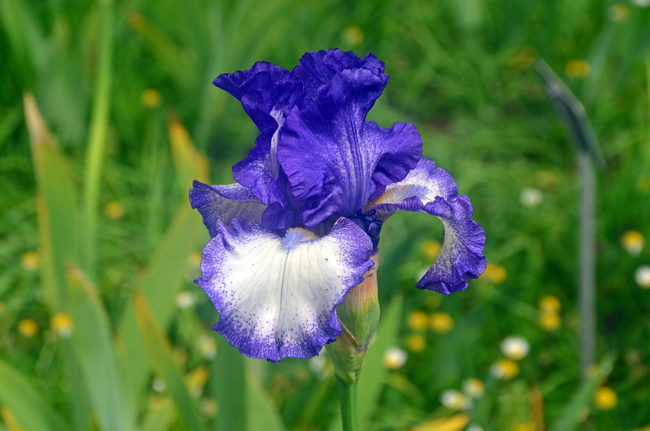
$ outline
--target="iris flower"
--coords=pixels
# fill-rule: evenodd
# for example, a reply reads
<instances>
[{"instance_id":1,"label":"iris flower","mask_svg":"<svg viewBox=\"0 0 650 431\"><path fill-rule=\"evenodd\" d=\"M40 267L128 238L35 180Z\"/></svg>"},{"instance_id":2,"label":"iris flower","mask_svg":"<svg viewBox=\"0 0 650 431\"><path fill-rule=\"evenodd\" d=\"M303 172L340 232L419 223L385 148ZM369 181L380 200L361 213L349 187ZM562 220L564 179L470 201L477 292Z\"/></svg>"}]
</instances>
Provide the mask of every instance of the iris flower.
<instances>
[{"instance_id":1,"label":"iris flower","mask_svg":"<svg viewBox=\"0 0 650 431\"><path fill-rule=\"evenodd\" d=\"M213 84L237 98L260 132L248 156L233 166L234 184L211 186L195 181L190 193L191 206L199 211L212 238L202 252L202 278L195 280L208 295L221 316L214 328L244 355L274 361L287 357L307 358L317 355L325 344L333 342L342 330L335 308L373 265L371 257L377 253L381 224L397 211L423 212L439 218L444 226L445 237L440 256L416 286L446 294L465 289L469 280L479 277L487 265L482 253L485 240L484 229L472 220L472 205L467 195L460 195L452 175L422 155L422 141L413 123L396 123L388 130L365 118L389 81L382 62L370 53L362 59L349 52L330 50L306 53L291 72L267 62L258 62L249 70L220 75Z\"/></svg>"}]
</instances>

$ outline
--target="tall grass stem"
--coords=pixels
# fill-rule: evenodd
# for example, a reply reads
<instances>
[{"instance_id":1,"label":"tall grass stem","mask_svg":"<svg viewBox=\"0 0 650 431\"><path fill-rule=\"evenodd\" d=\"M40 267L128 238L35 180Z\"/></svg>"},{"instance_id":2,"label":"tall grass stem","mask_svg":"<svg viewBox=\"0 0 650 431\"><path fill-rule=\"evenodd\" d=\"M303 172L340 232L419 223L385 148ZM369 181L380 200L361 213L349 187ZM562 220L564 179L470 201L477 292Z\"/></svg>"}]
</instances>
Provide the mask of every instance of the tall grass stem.
<instances>
[{"instance_id":1,"label":"tall grass stem","mask_svg":"<svg viewBox=\"0 0 650 431\"><path fill-rule=\"evenodd\" d=\"M94 100L90 132L90 137L87 151L83 194L84 200L83 225L84 229L82 249L83 267L88 277L94 281L96 274L96 249L99 191L101 173L104 159L107 136L112 74L112 57L113 45L112 41L113 19L112 0L98 1L101 18L100 48L96 86L96 96Z\"/></svg>"}]
</instances>

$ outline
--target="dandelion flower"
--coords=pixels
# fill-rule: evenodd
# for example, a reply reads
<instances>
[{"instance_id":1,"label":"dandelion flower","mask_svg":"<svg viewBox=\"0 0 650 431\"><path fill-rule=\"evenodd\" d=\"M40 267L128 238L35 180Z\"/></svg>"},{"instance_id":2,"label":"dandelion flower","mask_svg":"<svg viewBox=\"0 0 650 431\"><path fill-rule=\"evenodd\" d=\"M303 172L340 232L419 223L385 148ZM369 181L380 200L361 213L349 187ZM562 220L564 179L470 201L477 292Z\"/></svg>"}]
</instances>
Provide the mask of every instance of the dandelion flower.
<instances>
[{"instance_id":1,"label":"dandelion flower","mask_svg":"<svg viewBox=\"0 0 650 431\"><path fill-rule=\"evenodd\" d=\"M594 403L599 409L604 410L610 410L617 406L618 400L617 394L609 387L603 386L596 391L594 395Z\"/></svg>"},{"instance_id":2,"label":"dandelion flower","mask_svg":"<svg viewBox=\"0 0 650 431\"><path fill-rule=\"evenodd\" d=\"M627 230L621 237L621 245L630 255L634 256L638 256L641 252L643 248L645 243L645 239L643 235L639 232L635 230Z\"/></svg>"},{"instance_id":3,"label":"dandelion flower","mask_svg":"<svg viewBox=\"0 0 650 431\"><path fill-rule=\"evenodd\" d=\"M549 312L544 311L540 315L539 321L540 325L544 330L549 331L555 331L560 327L561 323L561 318L558 313L554 312Z\"/></svg>"},{"instance_id":4,"label":"dandelion flower","mask_svg":"<svg viewBox=\"0 0 650 431\"><path fill-rule=\"evenodd\" d=\"M507 270L503 266L489 262L487 262L486 268L483 274L481 275L480 279L484 280L498 284L502 283L507 277Z\"/></svg>"},{"instance_id":5,"label":"dandelion flower","mask_svg":"<svg viewBox=\"0 0 650 431\"><path fill-rule=\"evenodd\" d=\"M117 201L112 201L107 204L105 208L105 213L108 218L114 220L118 220L124 217L125 213L125 207L121 202Z\"/></svg>"},{"instance_id":6,"label":"dandelion flower","mask_svg":"<svg viewBox=\"0 0 650 431\"><path fill-rule=\"evenodd\" d=\"M408 337L406 344L407 348L414 353L418 353L422 351L426 348L426 340L423 336L418 334L415 334Z\"/></svg>"},{"instance_id":7,"label":"dandelion flower","mask_svg":"<svg viewBox=\"0 0 650 431\"><path fill-rule=\"evenodd\" d=\"M148 89L142 92L141 99L143 105L149 108L154 108L160 105L162 99L162 95L158 90L154 89Z\"/></svg>"},{"instance_id":8,"label":"dandelion flower","mask_svg":"<svg viewBox=\"0 0 650 431\"><path fill-rule=\"evenodd\" d=\"M436 312L431 315L429 324L432 331L442 334L446 333L452 330L454 325L453 319L448 313L442 312Z\"/></svg>"},{"instance_id":9,"label":"dandelion flower","mask_svg":"<svg viewBox=\"0 0 650 431\"><path fill-rule=\"evenodd\" d=\"M68 338L71 336L73 328L72 319L70 315L66 313L57 313L51 317L51 326L58 336L62 338Z\"/></svg>"},{"instance_id":10,"label":"dandelion flower","mask_svg":"<svg viewBox=\"0 0 650 431\"><path fill-rule=\"evenodd\" d=\"M499 379L508 380L513 378L519 374L520 369L518 363L510 359L506 359L504 358L493 364L490 371L493 376Z\"/></svg>"},{"instance_id":11,"label":"dandelion flower","mask_svg":"<svg viewBox=\"0 0 650 431\"><path fill-rule=\"evenodd\" d=\"M29 318L25 318L20 320L18 326L18 330L19 334L26 338L32 338L38 333L39 327L37 323L34 319Z\"/></svg>"},{"instance_id":12,"label":"dandelion flower","mask_svg":"<svg viewBox=\"0 0 650 431\"><path fill-rule=\"evenodd\" d=\"M561 309L561 302L556 296L548 295L541 298L539 302L539 307L542 312L553 313L558 313Z\"/></svg>"},{"instance_id":13,"label":"dandelion flower","mask_svg":"<svg viewBox=\"0 0 650 431\"><path fill-rule=\"evenodd\" d=\"M407 359L407 353L403 350L397 347L391 347L386 350L384 354L383 361L384 366L389 369L397 369L402 367L405 363Z\"/></svg>"},{"instance_id":14,"label":"dandelion flower","mask_svg":"<svg viewBox=\"0 0 650 431\"><path fill-rule=\"evenodd\" d=\"M408 326L412 329L416 331L423 330L427 328L429 323L429 316L425 312L417 310L411 313L408 318Z\"/></svg>"},{"instance_id":15,"label":"dandelion flower","mask_svg":"<svg viewBox=\"0 0 650 431\"><path fill-rule=\"evenodd\" d=\"M25 270L30 271L34 271L39 268L40 264L40 257L37 253L31 252L25 252L21 257L21 265Z\"/></svg>"},{"instance_id":16,"label":"dandelion flower","mask_svg":"<svg viewBox=\"0 0 650 431\"><path fill-rule=\"evenodd\" d=\"M584 60L582 59L570 60L566 65L566 73L568 77L573 78L583 78L589 75L590 71L590 65Z\"/></svg>"},{"instance_id":17,"label":"dandelion flower","mask_svg":"<svg viewBox=\"0 0 650 431\"><path fill-rule=\"evenodd\" d=\"M511 359L516 360L520 360L524 358L528 353L530 349L530 346L527 340L521 337L511 336L503 340L501 344L501 349L505 356Z\"/></svg>"},{"instance_id":18,"label":"dandelion flower","mask_svg":"<svg viewBox=\"0 0 650 431\"><path fill-rule=\"evenodd\" d=\"M430 240L425 242L422 248L422 254L427 258L432 259L436 258L439 254L441 250L442 246L438 241Z\"/></svg>"},{"instance_id":19,"label":"dandelion flower","mask_svg":"<svg viewBox=\"0 0 650 431\"><path fill-rule=\"evenodd\" d=\"M351 25L346 28L343 32L343 38L348 45L353 46L359 45L364 39L364 34L362 30L359 26L355 25Z\"/></svg>"}]
</instances>

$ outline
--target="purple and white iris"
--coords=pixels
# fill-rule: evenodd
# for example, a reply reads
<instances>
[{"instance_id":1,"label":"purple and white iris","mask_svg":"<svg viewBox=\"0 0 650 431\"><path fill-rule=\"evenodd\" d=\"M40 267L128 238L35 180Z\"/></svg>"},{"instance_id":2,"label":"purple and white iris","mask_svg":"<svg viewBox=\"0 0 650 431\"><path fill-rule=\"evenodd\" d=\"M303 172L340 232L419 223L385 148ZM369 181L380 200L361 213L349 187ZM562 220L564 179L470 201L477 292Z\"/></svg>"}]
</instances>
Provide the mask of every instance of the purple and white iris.
<instances>
[{"instance_id":1,"label":"purple and white iris","mask_svg":"<svg viewBox=\"0 0 650 431\"><path fill-rule=\"evenodd\" d=\"M473 206L466 195L459 196L453 176L422 155L422 140L411 123L398 123L386 130L365 117L389 81L383 64L371 54L362 59L349 52L332 50L306 53L291 72L266 62L257 62L251 70L221 75L213 83L237 98L260 131L254 149L232 168L236 184L212 187L195 181L190 193L191 206L199 210L212 238L203 251L202 278L195 280L209 296L221 316L214 328L246 356L276 361L286 357L315 357L324 345L335 340L342 330L335 309L345 298L347 292L363 280L363 275L373 264L369 258L376 253L382 222L397 211L425 212L441 219L445 229L445 240L438 259L416 286L446 294L467 288L467 281L478 277L487 265L482 253L485 240L484 229L471 219Z\"/></svg>"}]
</instances>

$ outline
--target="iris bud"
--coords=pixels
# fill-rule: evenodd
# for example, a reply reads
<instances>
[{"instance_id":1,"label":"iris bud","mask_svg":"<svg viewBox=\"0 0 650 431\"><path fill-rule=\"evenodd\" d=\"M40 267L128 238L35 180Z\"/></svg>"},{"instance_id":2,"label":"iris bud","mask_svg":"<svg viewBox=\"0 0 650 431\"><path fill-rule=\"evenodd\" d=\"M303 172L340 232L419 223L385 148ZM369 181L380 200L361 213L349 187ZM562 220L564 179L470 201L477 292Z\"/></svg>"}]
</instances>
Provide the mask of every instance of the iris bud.
<instances>
[{"instance_id":1,"label":"iris bud","mask_svg":"<svg viewBox=\"0 0 650 431\"><path fill-rule=\"evenodd\" d=\"M370 257L374 264L364 275L364 281L354 287L348 292L344 301L337 306L336 310L343 332L337 337L336 341L326 346L327 352L334 365L335 371L338 377L349 384L357 381L365 360L367 351L377 328L380 314L377 289L377 281L378 255Z\"/></svg>"}]
</instances>

